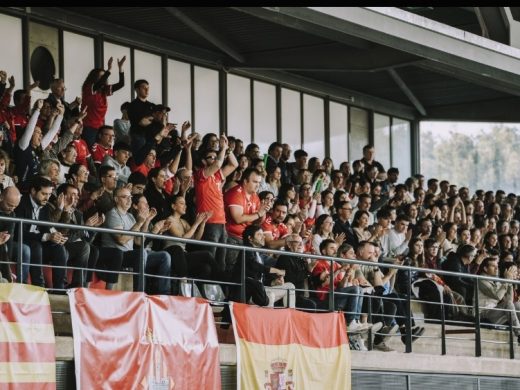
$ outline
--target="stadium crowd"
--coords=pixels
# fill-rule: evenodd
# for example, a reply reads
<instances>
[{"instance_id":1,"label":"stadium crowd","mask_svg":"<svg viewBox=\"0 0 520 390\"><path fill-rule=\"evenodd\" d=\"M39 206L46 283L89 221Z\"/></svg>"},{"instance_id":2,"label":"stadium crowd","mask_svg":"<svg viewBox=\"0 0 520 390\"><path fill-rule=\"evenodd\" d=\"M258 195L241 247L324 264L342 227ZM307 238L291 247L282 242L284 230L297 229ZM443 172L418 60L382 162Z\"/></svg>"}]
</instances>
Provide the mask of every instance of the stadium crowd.
<instances>
[{"instance_id":1,"label":"stadium crowd","mask_svg":"<svg viewBox=\"0 0 520 390\"><path fill-rule=\"evenodd\" d=\"M148 101L150 86L146 80L134 81L135 99L121 106L122 117L107 125L105 117L110 96L125 85L124 58L116 61L120 80L111 86L107 81L114 65L111 57L105 69L92 69L82 85L82 96L69 103L64 100L65 84L61 78L53 80L48 98L31 104L31 91L38 87L38 82L16 91L14 78L0 70L0 215L89 226L96 226L213 242L283 250L289 254L273 257L252 250L246 254L246 300L262 306L280 305L315 310L328 308L328 293L332 279L335 292L334 309L344 310L350 332L377 331L373 348L383 351L391 351L384 341L399 330L405 342L407 308L398 298L405 298L409 290L422 300L459 304L447 307L447 319L471 319L474 313L463 306L473 304L473 284L462 275L474 272L516 280L519 257L520 210L516 194L478 190L472 195L466 187L420 175L400 179L397 167L384 168L375 158L377 153L371 144L363 147L363 158L352 163L311 156L284 143L273 142L265 152L253 143L246 145L239 139L215 133L194 133L188 120L178 128L168 121L169 107ZM23 257L22 282L51 288L57 293L71 287L87 286L94 274L111 290L118 281L117 272L128 266L137 271L141 250L144 245L147 274L240 283L241 268L240 251L171 241L147 240L124 234L92 234L85 230L61 229L25 224L23 234ZM520 310L519 295L511 283L484 282L478 286L482 316L500 325L508 321L507 312L493 311L494 307ZM19 234L14 223L0 221L1 260L17 260ZM165 278L147 278L146 292L162 294L179 294L181 283ZM374 266L359 266L347 263L313 260L300 256L304 253L373 262ZM44 278L40 264L85 267L93 270L67 273L65 268L52 268L52 281ZM377 267L380 261L425 268L423 273ZM428 268L460 272L461 277L442 277L428 272ZM239 287L225 288L229 300L240 299ZM428 316L440 319L440 305L429 305ZM367 321L367 296L372 299L373 325ZM1 269L4 278L11 282L14 277L5 263ZM413 340L422 335L424 328L413 325ZM513 315L514 334L520 335L519 319ZM361 337L353 347L365 350Z\"/></svg>"}]
</instances>

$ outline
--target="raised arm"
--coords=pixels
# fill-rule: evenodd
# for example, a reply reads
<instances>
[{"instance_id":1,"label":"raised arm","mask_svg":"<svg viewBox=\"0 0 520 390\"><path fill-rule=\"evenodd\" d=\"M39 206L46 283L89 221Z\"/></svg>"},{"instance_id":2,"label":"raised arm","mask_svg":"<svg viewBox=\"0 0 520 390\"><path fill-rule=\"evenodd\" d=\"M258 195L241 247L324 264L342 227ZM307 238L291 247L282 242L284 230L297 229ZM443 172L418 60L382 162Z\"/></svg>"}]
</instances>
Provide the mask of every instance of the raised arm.
<instances>
[{"instance_id":1,"label":"raised arm","mask_svg":"<svg viewBox=\"0 0 520 390\"><path fill-rule=\"evenodd\" d=\"M29 145L33 135L36 124L40 114L40 111L43 105L43 99L38 99L35 104L35 109L25 129L23 134L19 141L18 145L21 150L26 150Z\"/></svg>"}]
</instances>

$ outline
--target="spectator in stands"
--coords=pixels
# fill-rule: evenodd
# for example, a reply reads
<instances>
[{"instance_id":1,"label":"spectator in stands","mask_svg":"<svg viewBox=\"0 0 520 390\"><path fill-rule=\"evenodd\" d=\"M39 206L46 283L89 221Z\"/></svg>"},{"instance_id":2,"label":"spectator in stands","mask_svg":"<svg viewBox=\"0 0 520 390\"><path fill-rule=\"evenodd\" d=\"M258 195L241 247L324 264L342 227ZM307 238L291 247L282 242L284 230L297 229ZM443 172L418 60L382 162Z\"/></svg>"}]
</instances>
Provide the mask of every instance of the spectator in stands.
<instances>
[{"instance_id":1,"label":"spectator in stands","mask_svg":"<svg viewBox=\"0 0 520 390\"><path fill-rule=\"evenodd\" d=\"M299 201L299 196L295 189L294 185L290 183L284 183L281 187L277 198L284 201L288 204L288 214L292 215L293 214L297 214L300 212Z\"/></svg>"},{"instance_id":2,"label":"spectator in stands","mask_svg":"<svg viewBox=\"0 0 520 390\"><path fill-rule=\"evenodd\" d=\"M124 142L128 144L131 142L130 135L130 130L131 124L128 115L128 108L129 102L126 102L121 105L120 109L122 114L122 118L114 120L113 126L115 133L115 142Z\"/></svg>"},{"instance_id":3,"label":"spectator in stands","mask_svg":"<svg viewBox=\"0 0 520 390\"><path fill-rule=\"evenodd\" d=\"M222 280L223 276L208 246L200 247L205 250L187 251L185 243L170 241L164 241L164 248L171 256L173 260L172 267L172 276L181 277L193 277L208 280ZM198 213L192 226L182 218L186 213L186 201L182 195L173 195L171 205L172 213L168 218L169 227L166 233L174 237L201 240L205 229L206 223L211 216L211 212Z\"/></svg>"},{"instance_id":4,"label":"spectator in stands","mask_svg":"<svg viewBox=\"0 0 520 390\"><path fill-rule=\"evenodd\" d=\"M282 155L283 147L281 143L277 142L273 142L269 147L266 161L265 168L267 172L274 171L275 168L279 166L280 160Z\"/></svg>"},{"instance_id":5,"label":"spectator in stands","mask_svg":"<svg viewBox=\"0 0 520 390\"><path fill-rule=\"evenodd\" d=\"M353 216L358 210L362 211L366 211L368 215L368 225L371 225L376 221L372 212L370 212L370 208L372 203L372 199L370 195L365 193L363 193L359 195L358 200L357 206L355 207L353 211Z\"/></svg>"},{"instance_id":6,"label":"spectator in stands","mask_svg":"<svg viewBox=\"0 0 520 390\"><path fill-rule=\"evenodd\" d=\"M134 271L138 271L142 253L144 257L144 269L146 273L162 276L170 276L171 258L169 254L163 251L157 252L138 249L137 246L141 247L146 244L141 241L141 237L136 237L131 235L102 233L102 249L107 248L115 248L122 252L122 258L120 263L111 260L100 254L104 269L119 271L122 265L126 267L131 267ZM124 187L114 190L115 206L107 212L104 226L108 228L137 232L149 232L149 224L156 214L154 210L150 210L144 196L136 194L134 203L129 189ZM170 279L160 278L156 282L157 290L151 289L151 283L147 281L145 290L149 293L170 294ZM134 292L138 287L138 275L134 275ZM135 209L136 218L130 211L131 207ZM107 284L108 289L114 286ZM159 230L153 233L159 234ZM117 274L115 281L117 283Z\"/></svg>"},{"instance_id":7,"label":"spectator in stands","mask_svg":"<svg viewBox=\"0 0 520 390\"><path fill-rule=\"evenodd\" d=\"M288 228L284 223L287 216L288 204L281 200L277 200L272 207L271 211L266 217L262 224L262 228L264 232L266 247L272 249L282 249L285 244L285 238L290 232Z\"/></svg>"},{"instance_id":8,"label":"spectator in stands","mask_svg":"<svg viewBox=\"0 0 520 390\"><path fill-rule=\"evenodd\" d=\"M312 246L313 254L319 255L322 252L320 248L321 243L325 240L330 240L334 241L337 245L341 245L344 241L346 237L344 233L340 233L334 237L333 230L334 222L331 216L323 213L320 217L318 217L314 226L313 234L312 239Z\"/></svg>"},{"instance_id":9,"label":"spectator in stands","mask_svg":"<svg viewBox=\"0 0 520 390\"><path fill-rule=\"evenodd\" d=\"M21 202L21 195L18 189L14 186L10 186L0 192L0 216L11 217L11 218L16 217L15 210ZM4 221L0 221L0 242L7 245L7 254L9 259L17 260L19 255L17 249L19 242L14 242L15 222ZM29 266L31 260L30 247L26 244L22 242L22 262L26 264L22 264L22 279L20 282L28 284ZM12 282L10 264L2 264L0 267L0 271L4 278Z\"/></svg>"},{"instance_id":10,"label":"spectator in stands","mask_svg":"<svg viewBox=\"0 0 520 390\"><path fill-rule=\"evenodd\" d=\"M301 149L297 149L294 153L295 162L289 164L289 173L291 178L291 182L294 184L299 183L297 178L299 170L307 169L307 161L308 153Z\"/></svg>"},{"instance_id":11,"label":"spectator in stands","mask_svg":"<svg viewBox=\"0 0 520 390\"><path fill-rule=\"evenodd\" d=\"M285 277L285 271L277 268L264 265L261 257L257 251L246 251L245 254L246 277L245 282L245 293L246 303L252 302L259 306L273 306L275 301L286 297L286 292L283 287L283 283L278 289L270 289L268 294L264 285L264 279L271 274L281 281L280 277ZM244 245L253 248L261 248L265 245L264 235L261 227L257 225L249 225L244 229L242 238ZM242 270L242 262L238 261L234 266L232 274L232 281L240 283ZM232 286L229 300L236 301L240 301L240 286ZM290 307L294 307L294 302L289 302ZM294 291L294 285L291 286L293 293Z\"/></svg>"},{"instance_id":12,"label":"spectator in stands","mask_svg":"<svg viewBox=\"0 0 520 390\"><path fill-rule=\"evenodd\" d=\"M501 324L511 321L513 326L513 331L517 337L520 345L520 322L516 314L513 299L513 290L514 286L510 283L504 282L498 282L487 280L479 280L478 288L479 307L483 308L480 312L481 317L486 319L492 323ZM493 258L486 258L482 261L479 274L492 277L498 277L498 261ZM511 280L516 280L518 275L516 267L510 267L504 271L503 278Z\"/></svg>"},{"instance_id":13,"label":"spectator in stands","mask_svg":"<svg viewBox=\"0 0 520 390\"><path fill-rule=\"evenodd\" d=\"M98 248L90 243L95 234L85 230L67 229L60 228L58 231L68 238L64 245L69 255L69 265L76 267L89 268L88 274L82 270L74 270L71 282L68 286L69 288L80 287L87 287L87 283L90 282L92 272L97 262L99 254ZM95 214L85 221L81 212L76 208L79 200L79 193L77 188L73 185L69 183L64 183L59 186L57 190L58 197L55 199L56 213L54 220L60 223L66 223L81 226L90 226L98 227L102 225L105 219L103 214Z\"/></svg>"},{"instance_id":14,"label":"spectator in stands","mask_svg":"<svg viewBox=\"0 0 520 390\"><path fill-rule=\"evenodd\" d=\"M383 233L382 229L380 228L371 232L369 229L369 215L368 211L362 210L358 210L355 214L353 219L352 226L353 230L356 235L359 242L364 241L378 242L378 241Z\"/></svg>"},{"instance_id":15,"label":"spectator in stands","mask_svg":"<svg viewBox=\"0 0 520 390\"><path fill-rule=\"evenodd\" d=\"M389 300L382 298L385 292L385 286L394 276L397 270L394 268L390 269L385 275L377 265L369 266L362 265L356 270L355 277L361 282L360 285L367 287L372 287L371 293L364 295L369 295L372 303L373 320L377 322L382 322L384 325L380 333L375 335L374 342L374 349L386 352L393 351L386 343L388 337L397 331L398 326L394 324L397 306ZM377 263L376 247L373 243L366 241L361 241L357 250L357 259ZM363 312L368 312L366 303L363 308ZM367 298L364 302L368 302Z\"/></svg>"},{"instance_id":16,"label":"spectator in stands","mask_svg":"<svg viewBox=\"0 0 520 390\"><path fill-rule=\"evenodd\" d=\"M375 149L373 145L368 144L363 147L363 158L360 160L363 164L366 173L373 166L377 167L378 172L377 179L380 180L385 180L387 176L386 172L382 164L374 159L375 155Z\"/></svg>"},{"instance_id":17,"label":"spectator in stands","mask_svg":"<svg viewBox=\"0 0 520 390\"><path fill-rule=\"evenodd\" d=\"M100 68L96 68L90 71L82 85L82 100L83 106L87 108L87 115L84 121L83 137L91 148L96 140L97 130L102 128L105 123L105 116L108 108L107 97L110 96L115 92L124 87L124 78L123 65L127 56L123 56L117 63L119 71L119 80L115 85L108 84L108 80L112 67L113 57L109 58L106 71Z\"/></svg>"},{"instance_id":18,"label":"spectator in stands","mask_svg":"<svg viewBox=\"0 0 520 390\"><path fill-rule=\"evenodd\" d=\"M130 146L126 143L122 142L117 142L113 148L114 155L113 157L106 153L101 165L110 166L114 168L117 176L118 177L117 184L118 187L126 185L128 182L128 178L131 173L130 167L127 166L127 163L131 155L131 150Z\"/></svg>"},{"instance_id":19,"label":"spectator in stands","mask_svg":"<svg viewBox=\"0 0 520 390\"><path fill-rule=\"evenodd\" d=\"M66 175L67 175L71 167L75 164L77 153L75 147L73 143L69 143L64 150L60 153L59 157L59 161L60 165L59 170L58 184L65 183L66 179Z\"/></svg>"},{"instance_id":20,"label":"spectator in stands","mask_svg":"<svg viewBox=\"0 0 520 390\"><path fill-rule=\"evenodd\" d=\"M91 148L91 153L94 163L99 167L102 163L106 155L113 157L114 152L113 149L114 144L115 134L114 130L112 126L102 125L96 133L97 137L97 142L94 143Z\"/></svg>"},{"instance_id":21,"label":"spectator in stands","mask_svg":"<svg viewBox=\"0 0 520 390\"><path fill-rule=\"evenodd\" d=\"M44 101L38 100L35 104L35 109L23 134L17 143L14 149L14 154L16 171L16 175L20 184L24 190L28 188L28 180L37 175L39 171L41 150L46 148L50 143L59 130L65 108L60 103L58 106L59 114L52 127L42 139L42 129L35 125Z\"/></svg>"},{"instance_id":22,"label":"spectator in stands","mask_svg":"<svg viewBox=\"0 0 520 390\"><path fill-rule=\"evenodd\" d=\"M131 184L131 194L134 195L139 194L143 194L147 184L147 179L142 173L138 172L135 172L131 173L128 179L128 183L129 187Z\"/></svg>"},{"instance_id":23,"label":"spectator in stands","mask_svg":"<svg viewBox=\"0 0 520 390\"><path fill-rule=\"evenodd\" d=\"M148 130L148 126L152 123L153 119L152 112L155 105L151 102L148 101L149 91L149 84L145 79L140 79L134 82L134 89L137 97L128 105L127 109L128 115L131 125L130 131L132 151L134 155L138 151L146 144L146 134Z\"/></svg>"},{"instance_id":24,"label":"spectator in stands","mask_svg":"<svg viewBox=\"0 0 520 390\"><path fill-rule=\"evenodd\" d=\"M331 191L333 195L339 190L343 190L345 188L344 173L340 170L332 170L331 175L330 173L331 178L331 182L329 186L329 190Z\"/></svg>"},{"instance_id":25,"label":"spectator in stands","mask_svg":"<svg viewBox=\"0 0 520 390\"><path fill-rule=\"evenodd\" d=\"M42 159L38 174L43 177L49 179L53 184L54 189L57 185L59 180L60 174L60 161L53 159Z\"/></svg>"},{"instance_id":26,"label":"spectator in stands","mask_svg":"<svg viewBox=\"0 0 520 390\"><path fill-rule=\"evenodd\" d=\"M275 196L276 197L278 196L279 190L281 186L282 180L281 170L279 166L274 166L271 171L267 169L267 179L266 177L267 190L271 191Z\"/></svg>"},{"instance_id":27,"label":"spectator in stands","mask_svg":"<svg viewBox=\"0 0 520 390\"><path fill-rule=\"evenodd\" d=\"M244 154L246 155L250 162L251 162L256 159L261 159L261 153L258 145L254 143L250 143L246 148Z\"/></svg>"},{"instance_id":28,"label":"spectator in stands","mask_svg":"<svg viewBox=\"0 0 520 390\"><path fill-rule=\"evenodd\" d=\"M67 264L68 254L64 246L67 241L66 237L55 229L44 226L23 224L23 241L30 247L31 257L30 263L36 266L30 266L31 284L44 287L43 275L41 265L48 263L63 267ZM17 217L39 221L50 221L50 214L51 210L48 202L53 190L53 186L51 181L41 177L37 176L32 178L30 188L30 192L23 196L19 205L15 211ZM63 289L65 281L65 268L52 268L52 285L54 289Z\"/></svg>"},{"instance_id":29,"label":"spectator in stands","mask_svg":"<svg viewBox=\"0 0 520 390\"><path fill-rule=\"evenodd\" d=\"M275 268L285 271L284 281L291 283L295 286L296 303L296 307L305 309L316 310L318 303L309 296L309 289L308 278L316 262L315 260L308 259L295 255L303 253L304 245L302 237L297 234L292 233L285 237L285 250L294 254L280 255L277 260Z\"/></svg>"},{"instance_id":30,"label":"spectator in stands","mask_svg":"<svg viewBox=\"0 0 520 390\"><path fill-rule=\"evenodd\" d=\"M289 160L291 156L292 150L290 145L286 143L285 143L283 144L282 145L282 151L278 165L280 167L281 171L281 178L282 184L289 183L291 182L291 175L289 169Z\"/></svg>"},{"instance_id":31,"label":"spectator in stands","mask_svg":"<svg viewBox=\"0 0 520 390\"><path fill-rule=\"evenodd\" d=\"M334 292L334 310L341 310L345 311L345 315L348 326L348 330L353 332L367 329L371 326L366 322L359 322L360 318L363 300L363 291L361 287L352 284L354 277L354 269L352 265L353 264L334 262L332 272L330 260L318 260L313 268L312 273L316 280L317 288L317 295L321 308L327 308L329 303L327 297L330 290L331 272L333 273L332 277ZM320 243L320 254L325 256L336 257L338 250L337 242L327 239Z\"/></svg>"},{"instance_id":32,"label":"spectator in stands","mask_svg":"<svg viewBox=\"0 0 520 390\"><path fill-rule=\"evenodd\" d=\"M211 212L211 216L207 222L202 239L208 241L220 243L227 243L227 235L225 227L226 221L226 217L222 190L226 177L232 173L238 166L238 162L232 153L227 153L228 147L227 139L223 134L219 140L219 149L218 153L211 149L203 152L202 157L202 167L194 173L194 179L196 206L197 213ZM226 263L225 248L210 247L210 251L215 258L219 266L221 271L224 271ZM224 162L226 154L228 158L225 166Z\"/></svg>"},{"instance_id":33,"label":"spectator in stands","mask_svg":"<svg viewBox=\"0 0 520 390\"><path fill-rule=\"evenodd\" d=\"M465 305L465 300L460 294L452 290L446 283L442 277L436 274L429 273L426 271L423 275L422 273L416 283L417 294L421 299L432 302L451 304L445 307L447 319L473 320L466 314L467 310L460 305ZM438 261L439 244L436 240L431 238L424 241L424 267L428 269L440 269L439 259ZM441 307L437 304L426 306L426 313L429 318L441 319Z\"/></svg>"},{"instance_id":34,"label":"spectator in stands","mask_svg":"<svg viewBox=\"0 0 520 390\"><path fill-rule=\"evenodd\" d=\"M10 159L8 155L4 150L0 149L0 184L1 188L0 188L2 191L8 187L15 186L14 180L8 175L10 164Z\"/></svg>"},{"instance_id":35,"label":"spectator in stands","mask_svg":"<svg viewBox=\"0 0 520 390\"><path fill-rule=\"evenodd\" d=\"M337 208L337 215L334 221L333 234L338 235L342 233L345 235L345 241L356 249L359 242L357 236L354 231L350 223L350 217L352 213L352 207L349 201L340 201Z\"/></svg>"},{"instance_id":36,"label":"spectator in stands","mask_svg":"<svg viewBox=\"0 0 520 390\"><path fill-rule=\"evenodd\" d=\"M408 248L408 244L412 236L412 230L408 228L410 222L408 217L404 214L400 214L397 218L395 222L394 228L390 229L388 236L387 247L382 249L385 253L392 257L399 255L404 255Z\"/></svg>"},{"instance_id":37,"label":"spectator in stands","mask_svg":"<svg viewBox=\"0 0 520 390\"><path fill-rule=\"evenodd\" d=\"M170 200L168 194L164 192L164 186L166 179L166 174L164 170L160 168L152 168L148 175L148 184L144 192L144 194L151 208L154 208L158 213L152 221L154 223L159 220L167 218L170 214Z\"/></svg>"},{"instance_id":38,"label":"spectator in stands","mask_svg":"<svg viewBox=\"0 0 520 390\"><path fill-rule=\"evenodd\" d=\"M463 245L455 252L451 252L448 256L446 260L442 262L441 266L443 270L459 273L461 275L459 276L444 275L443 278L447 285L454 291L458 292L465 300L467 304L471 305L473 301L474 288L472 279L464 278L464 274L470 274L469 266L474 260L477 255L475 247L468 245ZM480 254L481 258L478 262L482 261L485 255L484 253Z\"/></svg>"},{"instance_id":39,"label":"spectator in stands","mask_svg":"<svg viewBox=\"0 0 520 390\"><path fill-rule=\"evenodd\" d=\"M256 221L261 222L269 209L268 203L261 203L257 193L261 180L260 172L254 168L249 168L243 173L241 184L231 189L224 195L224 199L226 210L226 228L228 236L227 243L229 244L242 245L242 236L245 228ZM226 271L231 271L234 267L239 251L228 249L226 259Z\"/></svg>"},{"instance_id":40,"label":"spectator in stands","mask_svg":"<svg viewBox=\"0 0 520 390\"><path fill-rule=\"evenodd\" d=\"M64 106L64 112L59 115L63 115L64 123L66 126L70 126L69 122L74 120L74 116L75 117L79 116L80 110L81 101L81 97L78 96L71 104L67 103L64 99L66 88L63 79L59 78L60 79L54 79L51 84L51 92L46 100L49 102L52 108L59 108L60 104Z\"/></svg>"}]
</instances>

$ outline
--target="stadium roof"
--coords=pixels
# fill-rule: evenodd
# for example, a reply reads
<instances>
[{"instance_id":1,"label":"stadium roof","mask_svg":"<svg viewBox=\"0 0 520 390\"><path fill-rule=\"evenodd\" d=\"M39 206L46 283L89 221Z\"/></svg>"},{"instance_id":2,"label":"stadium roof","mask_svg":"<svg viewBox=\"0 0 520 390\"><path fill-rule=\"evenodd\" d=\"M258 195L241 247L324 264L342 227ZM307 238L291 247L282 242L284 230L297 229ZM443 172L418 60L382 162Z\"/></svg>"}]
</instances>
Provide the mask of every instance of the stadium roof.
<instances>
[{"instance_id":1,"label":"stadium roof","mask_svg":"<svg viewBox=\"0 0 520 390\"><path fill-rule=\"evenodd\" d=\"M497 16L498 7L401 7L90 7L32 7L28 11L35 21L42 20L102 36L107 40L113 40L261 79L266 79L324 94L340 100L411 119L520 121L520 50L509 45L507 18ZM516 9L511 8L508 15L516 15Z\"/></svg>"}]
</instances>

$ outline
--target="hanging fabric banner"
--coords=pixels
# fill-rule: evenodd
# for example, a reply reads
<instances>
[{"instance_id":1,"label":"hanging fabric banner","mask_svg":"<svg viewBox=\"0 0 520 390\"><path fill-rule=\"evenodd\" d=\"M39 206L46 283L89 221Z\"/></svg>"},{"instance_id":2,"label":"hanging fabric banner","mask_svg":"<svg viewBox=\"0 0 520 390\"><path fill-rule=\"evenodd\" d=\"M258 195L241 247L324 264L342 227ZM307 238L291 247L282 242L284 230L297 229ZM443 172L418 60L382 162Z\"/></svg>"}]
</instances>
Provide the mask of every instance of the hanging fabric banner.
<instances>
[{"instance_id":1,"label":"hanging fabric banner","mask_svg":"<svg viewBox=\"0 0 520 390\"><path fill-rule=\"evenodd\" d=\"M13 283L0 283L0 388L8 390L47 390L56 389L55 338L48 293L42 287Z\"/></svg>"},{"instance_id":2,"label":"hanging fabric banner","mask_svg":"<svg viewBox=\"0 0 520 390\"><path fill-rule=\"evenodd\" d=\"M237 389L300 390L326 389L331 390L346 390L351 388L351 370L350 351L347 338L345 319L341 313L310 314L292 309L271 309L232 302L233 325L237 347Z\"/></svg>"},{"instance_id":3,"label":"hanging fabric banner","mask_svg":"<svg viewBox=\"0 0 520 390\"><path fill-rule=\"evenodd\" d=\"M219 358L219 348L212 309L204 299L167 296L148 296L143 293L79 288L69 291L74 343L76 382L78 390L103 389L147 389L151 390L206 389L221 389Z\"/></svg>"}]
</instances>

